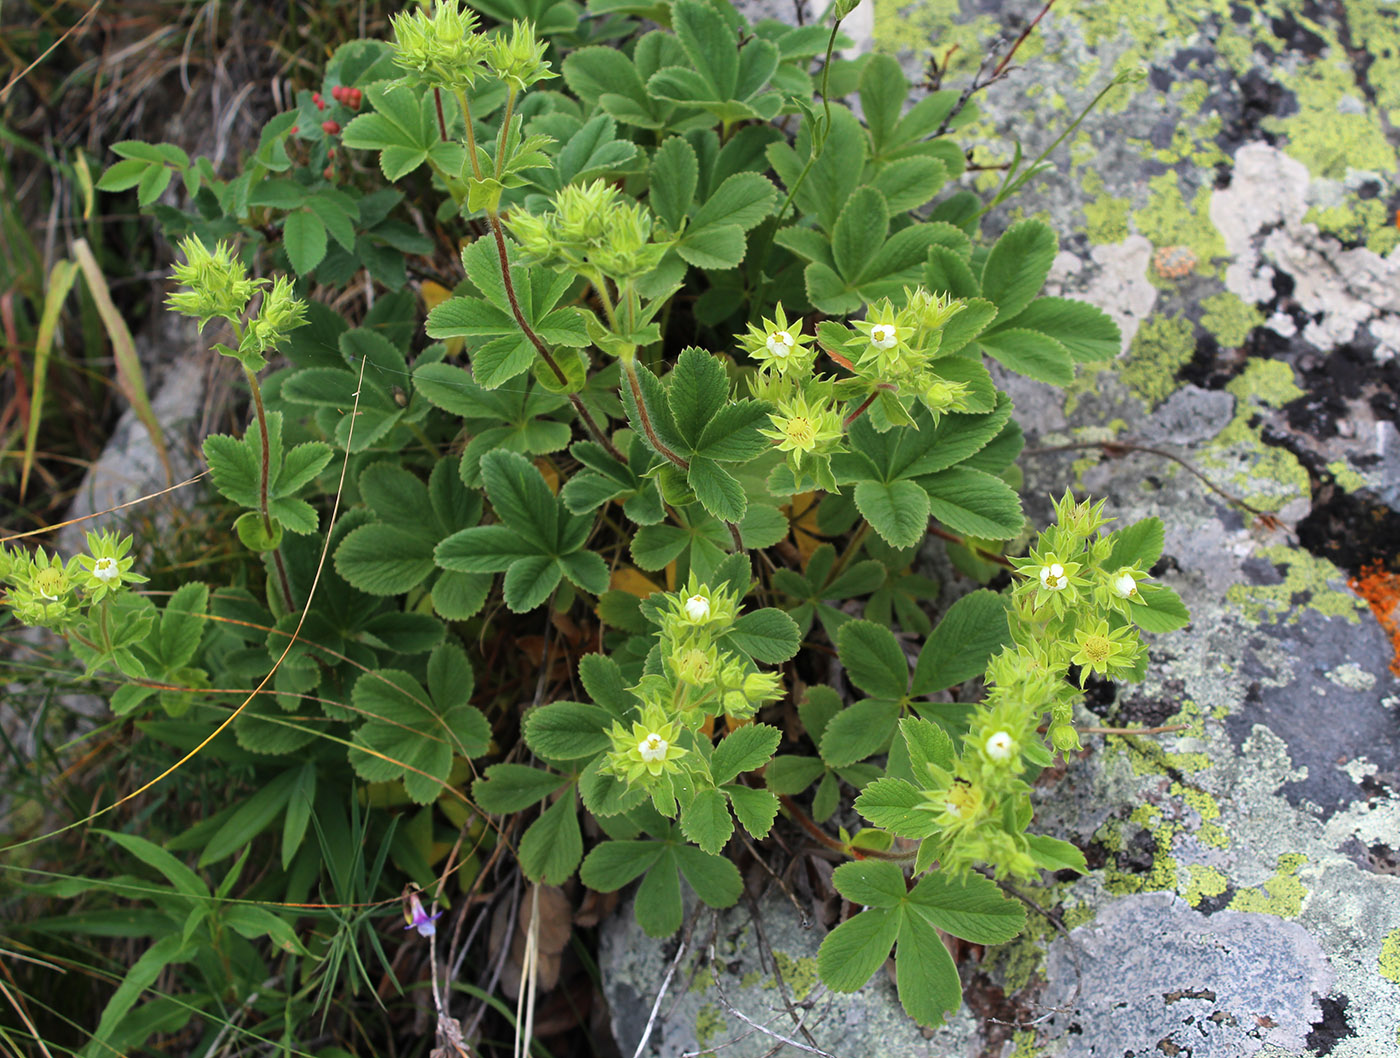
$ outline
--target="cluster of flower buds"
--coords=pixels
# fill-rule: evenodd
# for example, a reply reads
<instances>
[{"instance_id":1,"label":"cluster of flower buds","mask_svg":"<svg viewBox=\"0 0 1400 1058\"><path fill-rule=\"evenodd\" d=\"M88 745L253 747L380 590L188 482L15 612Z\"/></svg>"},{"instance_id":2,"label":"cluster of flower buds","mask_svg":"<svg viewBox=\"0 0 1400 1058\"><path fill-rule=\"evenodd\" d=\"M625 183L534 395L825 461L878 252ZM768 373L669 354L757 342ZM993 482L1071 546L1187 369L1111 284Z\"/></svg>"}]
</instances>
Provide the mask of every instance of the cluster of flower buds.
<instances>
[{"instance_id":1,"label":"cluster of flower buds","mask_svg":"<svg viewBox=\"0 0 1400 1058\"><path fill-rule=\"evenodd\" d=\"M477 32L477 17L457 0L435 0L419 8L391 16L394 39L391 43L393 62L407 73L404 81L464 94L487 72L506 83L513 92L520 92L540 81L556 76L543 58L547 43L539 39L531 22L513 21L509 35L503 31L489 37Z\"/></svg>"},{"instance_id":2,"label":"cluster of flower buds","mask_svg":"<svg viewBox=\"0 0 1400 1058\"><path fill-rule=\"evenodd\" d=\"M131 537L118 537L111 533L88 533L86 539L89 553L62 561L57 554L48 554L40 547L32 553L12 552L0 546L0 582L6 587L6 601L17 619L25 624L64 632L83 616L87 608L123 591L131 584L144 582L148 579L131 571L135 559L129 555L132 544Z\"/></svg>"},{"instance_id":3,"label":"cluster of flower buds","mask_svg":"<svg viewBox=\"0 0 1400 1058\"><path fill-rule=\"evenodd\" d=\"M279 345L291 331L306 321L306 304L292 293L292 283L281 276L275 281L249 278L245 264L236 256L232 246L220 241L212 251L196 236L187 236L179 245L185 261L174 266L173 278L181 289L169 296L166 304L175 311L198 318L201 330L213 318L225 318L233 327L239 341L236 351L220 345L219 350L234 356L254 373L266 365L265 354ZM257 314L249 320L244 318L253 295L260 290L264 291Z\"/></svg>"},{"instance_id":4,"label":"cluster of flower buds","mask_svg":"<svg viewBox=\"0 0 1400 1058\"><path fill-rule=\"evenodd\" d=\"M653 219L649 210L601 179L584 185L568 185L552 196L549 209L539 215L522 210L512 212L506 222L528 261L561 271L569 268L600 282L604 276L620 283L643 276L656 269L669 244L652 242Z\"/></svg>"}]
</instances>

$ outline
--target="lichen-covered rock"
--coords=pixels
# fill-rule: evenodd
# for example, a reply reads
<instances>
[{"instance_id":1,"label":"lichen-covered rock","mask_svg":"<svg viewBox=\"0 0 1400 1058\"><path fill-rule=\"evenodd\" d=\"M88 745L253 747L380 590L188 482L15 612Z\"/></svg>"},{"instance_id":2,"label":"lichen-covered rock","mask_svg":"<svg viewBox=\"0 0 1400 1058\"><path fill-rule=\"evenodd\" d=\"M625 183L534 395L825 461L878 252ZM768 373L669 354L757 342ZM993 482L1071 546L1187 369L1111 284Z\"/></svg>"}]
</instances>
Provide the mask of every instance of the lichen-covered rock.
<instances>
[{"instance_id":1,"label":"lichen-covered rock","mask_svg":"<svg viewBox=\"0 0 1400 1058\"><path fill-rule=\"evenodd\" d=\"M1004 1058L1178 1055L1367 1058L1400 1055L1400 682L1391 670L1392 645L1350 583L1364 564L1400 551L1400 270L1395 115L1400 112L1400 16L1370 0L1241 4L1225 0L1056 3L1017 53L1018 68L979 98L973 160L985 165L1010 159L1013 137L1031 158L1051 143L1116 72L1141 64L1148 80L1115 92L1050 156L1054 166L987 222L989 232L1023 215L1046 218L1063 236L1048 292L1091 300L1120 321L1125 343L1117 360L1084 367L1068 392L1006 378L1028 438L1024 500L1037 524L1066 485L1107 501L1107 512L1126 522L1154 515L1166 522L1166 551L1156 571L1192 609L1192 627L1155 643L1148 680L1131 688L1094 687L1078 720L1084 727L1169 729L1147 734L1087 734L1084 753L1037 786L1037 828L1084 848L1093 873L1048 881L1027 895L1057 915L1057 925L1032 914L1027 936L963 965L968 1004L954 1025L896 1052ZM1000 29L1004 47L1044 5L1040 0L876 0L868 46L898 55L911 75L953 54L944 84L961 85ZM623 915L603 950L632 985L608 984L618 1028L643 1024L672 948L645 941ZM902 1016L887 979L879 974L858 997L837 999L830 1016L857 1009L859 1023L899 1024ZM702 1006L700 970L663 1046L691 1050L730 1038L691 1039ZM727 964L754 958L739 910L726 917ZM884 1053L870 1036L827 1049L842 1058ZM764 922L797 921L791 905L773 900ZM994 169L974 177L989 189L1002 177Z\"/></svg>"}]
</instances>

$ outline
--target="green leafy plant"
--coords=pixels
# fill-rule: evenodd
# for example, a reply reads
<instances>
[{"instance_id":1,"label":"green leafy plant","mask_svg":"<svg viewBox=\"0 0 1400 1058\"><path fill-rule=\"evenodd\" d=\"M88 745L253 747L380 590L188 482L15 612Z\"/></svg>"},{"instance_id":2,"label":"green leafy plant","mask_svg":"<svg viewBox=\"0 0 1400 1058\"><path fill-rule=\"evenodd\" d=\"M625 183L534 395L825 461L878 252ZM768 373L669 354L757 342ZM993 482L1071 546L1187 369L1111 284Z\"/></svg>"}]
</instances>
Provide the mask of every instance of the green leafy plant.
<instances>
[{"instance_id":1,"label":"green leafy plant","mask_svg":"<svg viewBox=\"0 0 1400 1058\"><path fill-rule=\"evenodd\" d=\"M1022 219L984 241L981 200L956 184L966 156L950 135L974 118L967 93L914 91L892 58L835 59L845 4L831 26L751 25L724 0L592 5L479 4L501 26L486 31L453 0L396 16L392 41L355 41L335 51L320 89L273 119L233 180L171 149L127 144L98 186L134 190L182 247L171 307L227 329L253 404L247 431L205 441L214 487L243 513L233 524L254 575L225 588L183 587L162 608L127 590L130 561L100 586L46 555L6 555L3 572L15 614L69 635L90 668L122 674L113 709L151 717L154 702L185 725L232 723L248 765L279 777L196 839L222 855L284 818L282 866L295 873L329 790L357 803L364 782L390 820L454 817L471 761L483 762L470 796L482 814L530 820L513 848L527 879L614 891L641 877L635 911L646 932L663 937L682 923L682 878L712 908L737 902L743 882L725 852L736 832L765 840L782 813L840 855L835 889L861 911L826 937L818 969L833 990L854 991L894 952L900 996L912 1018L934 1026L960 1001L957 973L937 931L990 945L1015 936L1024 915L989 879L1086 866L1072 845L1031 832L1030 778L1079 744L1072 715L1086 678L1141 679L1147 656L1137 631L1167 632L1188 620L1173 592L1147 576L1163 545L1155 519L1109 532L1102 507L1065 495L1028 552L1016 464L1023 436L986 363L1057 386L1119 347L1118 327L1088 304L1041 295L1059 240L1042 220ZM1013 568L1011 590L972 590L932 621L937 587L912 569L932 529L955 543L963 569ZM545 661L513 681L494 660L502 644L537 627L540 608L590 646L561 681ZM314 299L353 280L383 288L372 308L348 322ZM422 846L400 843L390 822L385 842L402 873L431 885ZM868 828L831 835L822 826L852 792ZM255 691L220 707L208 688L250 685ZM801 682L797 730L775 724ZM375 900L383 852L368 890L335 881L358 901ZM843 675L829 687L816 658L835 656ZM318 955L338 965L354 947L340 939ZM121 986L132 998L151 980L144 966ZM580 808L607 837L588 849ZM156 201L178 175L185 206ZM252 278L258 263L299 277ZM946 695L980 676L986 693Z\"/></svg>"}]
</instances>

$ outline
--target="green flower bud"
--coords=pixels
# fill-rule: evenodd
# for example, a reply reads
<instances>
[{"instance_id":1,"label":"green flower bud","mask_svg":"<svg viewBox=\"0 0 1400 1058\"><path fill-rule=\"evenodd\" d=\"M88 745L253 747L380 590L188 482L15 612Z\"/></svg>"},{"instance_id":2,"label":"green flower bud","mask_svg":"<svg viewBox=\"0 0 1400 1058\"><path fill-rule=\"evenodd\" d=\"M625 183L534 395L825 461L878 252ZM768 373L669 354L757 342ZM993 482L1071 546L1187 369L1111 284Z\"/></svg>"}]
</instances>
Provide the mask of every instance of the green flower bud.
<instances>
[{"instance_id":1,"label":"green flower bud","mask_svg":"<svg viewBox=\"0 0 1400 1058\"><path fill-rule=\"evenodd\" d=\"M246 267L235 256L232 246L221 241L212 253L195 235L182 240L179 247L186 260L174 266L172 278L183 289L169 296L167 303L172 310L198 318L201 331L209 320L217 316L238 323L259 283L248 277Z\"/></svg>"},{"instance_id":2,"label":"green flower bud","mask_svg":"<svg viewBox=\"0 0 1400 1058\"><path fill-rule=\"evenodd\" d=\"M530 22L514 21L509 39L502 33L491 39L486 54L486 61L499 78L519 91L523 91L536 82L557 76L543 58L546 43L537 39L533 26Z\"/></svg>"},{"instance_id":3,"label":"green flower bud","mask_svg":"<svg viewBox=\"0 0 1400 1058\"><path fill-rule=\"evenodd\" d=\"M483 64L489 44L476 30L477 20L475 14L459 6L459 0L434 0L430 13L426 5L418 10L390 16L395 40L391 41L392 57L395 64L408 72L410 80L455 92L467 91L485 71Z\"/></svg>"},{"instance_id":4,"label":"green flower bud","mask_svg":"<svg viewBox=\"0 0 1400 1058\"><path fill-rule=\"evenodd\" d=\"M249 324L239 347L240 354L264 364L263 355L283 343L290 331L306 323L306 303L293 294L291 281L279 276L263 297L258 315Z\"/></svg>"}]
</instances>

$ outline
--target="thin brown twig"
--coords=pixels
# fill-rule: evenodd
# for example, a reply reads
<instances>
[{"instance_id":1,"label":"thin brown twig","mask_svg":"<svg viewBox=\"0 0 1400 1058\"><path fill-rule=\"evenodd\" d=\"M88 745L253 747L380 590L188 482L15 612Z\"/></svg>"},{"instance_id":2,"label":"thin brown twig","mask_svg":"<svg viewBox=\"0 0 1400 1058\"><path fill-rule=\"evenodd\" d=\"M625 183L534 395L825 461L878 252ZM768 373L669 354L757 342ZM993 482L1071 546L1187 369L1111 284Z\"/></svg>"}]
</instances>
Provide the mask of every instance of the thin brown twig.
<instances>
[{"instance_id":1,"label":"thin brown twig","mask_svg":"<svg viewBox=\"0 0 1400 1058\"><path fill-rule=\"evenodd\" d=\"M1232 494L1213 482L1186 459L1167 450L1134 442L1114 440L1105 441L1074 442L1061 445L1047 446L1024 450L1023 455L1038 455L1098 448L1106 455L1113 456L1136 452L1157 456L1177 463L1202 482L1211 490L1231 504L1238 506L1264 520L1277 524L1277 519L1272 513L1256 508L1243 499Z\"/></svg>"}]
</instances>

